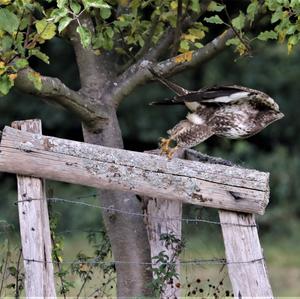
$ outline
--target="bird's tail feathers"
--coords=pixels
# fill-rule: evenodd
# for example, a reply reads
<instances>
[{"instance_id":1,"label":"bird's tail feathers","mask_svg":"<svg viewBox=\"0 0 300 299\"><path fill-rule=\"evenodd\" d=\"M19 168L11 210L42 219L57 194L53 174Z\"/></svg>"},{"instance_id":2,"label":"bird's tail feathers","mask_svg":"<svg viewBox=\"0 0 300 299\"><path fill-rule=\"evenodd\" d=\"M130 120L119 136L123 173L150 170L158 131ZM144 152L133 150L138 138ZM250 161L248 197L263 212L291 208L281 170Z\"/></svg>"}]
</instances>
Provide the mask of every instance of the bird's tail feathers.
<instances>
[{"instance_id":1,"label":"bird's tail feathers","mask_svg":"<svg viewBox=\"0 0 300 299\"><path fill-rule=\"evenodd\" d=\"M182 102L176 102L173 98L171 99L167 99L159 101L154 101L149 103L150 106L157 105L181 105L184 103Z\"/></svg>"},{"instance_id":2,"label":"bird's tail feathers","mask_svg":"<svg viewBox=\"0 0 300 299\"><path fill-rule=\"evenodd\" d=\"M178 85L168 80L160 75L156 72L155 72L153 68L148 68L149 70L155 78L161 82L161 83L174 92L178 95L185 95L189 93L189 91Z\"/></svg>"}]
</instances>

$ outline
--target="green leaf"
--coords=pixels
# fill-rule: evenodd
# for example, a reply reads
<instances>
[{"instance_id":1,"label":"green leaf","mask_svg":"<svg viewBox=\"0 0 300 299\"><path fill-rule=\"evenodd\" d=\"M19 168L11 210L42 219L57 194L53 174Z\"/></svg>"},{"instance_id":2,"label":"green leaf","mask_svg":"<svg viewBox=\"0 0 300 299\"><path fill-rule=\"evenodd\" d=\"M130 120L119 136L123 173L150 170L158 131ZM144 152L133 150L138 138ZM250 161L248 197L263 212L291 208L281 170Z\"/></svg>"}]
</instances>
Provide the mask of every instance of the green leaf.
<instances>
[{"instance_id":1,"label":"green leaf","mask_svg":"<svg viewBox=\"0 0 300 299\"><path fill-rule=\"evenodd\" d=\"M247 17L249 20L251 24L252 24L254 20L257 13L258 13L259 5L258 1L256 0L252 1L247 8Z\"/></svg>"},{"instance_id":2,"label":"green leaf","mask_svg":"<svg viewBox=\"0 0 300 299\"><path fill-rule=\"evenodd\" d=\"M91 8L89 7L99 8L103 8L110 9L111 7L111 6L102 0L83 0L83 3L86 9Z\"/></svg>"},{"instance_id":3,"label":"green leaf","mask_svg":"<svg viewBox=\"0 0 300 299\"><path fill-rule=\"evenodd\" d=\"M52 11L50 17L55 19L52 21L55 23L59 21L62 18L68 15L68 11L67 9L63 7L64 8L55 9Z\"/></svg>"},{"instance_id":4,"label":"green leaf","mask_svg":"<svg viewBox=\"0 0 300 299\"><path fill-rule=\"evenodd\" d=\"M60 33L69 25L72 20L73 19L67 16L65 17L64 17L59 21L58 32Z\"/></svg>"},{"instance_id":5,"label":"green leaf","mask_svg":"<svg viewBox=\"0 0 300 299\"><path fill-rule=\"evenodd\" d=\"M109 26L105 32L105 33L111 40L113 38L114 34L114 32L112 28L110 27Z\"/></svg>"},{"instance_id":6,"label":"green leaf","mask_svg":"<svg viewBox=\"0 0 300 299\"><path fill-rule=\"evenodd\" d=\"M189 34L190 34L196 37L198 38L196 39L203 39L205 36L205 31L200 29L192 28L191 28L188 30Z\"/></svg>"},{"instance_id":7,"label":"green leaf","mask_svg":"<svg viewBox=\"0 0 300 299\"><path fill-rule=\"evenodd\" d=\"M244 27L245 23L245 16L241 11L239 15L239 16L233 19L232 22L233 27L237 29L237 30L241 30Z\"/></svg>"},{"instance_id":8,"label":"green leaf","mask_svg":"<svg viewBox=\"0 0 300 299\"><path fill-rule=\"evenodd\" d=\"M208 23L215 24L222 24L224 23L222 19L217 15L210 17L207 18L207 17L203 19Z\"/></svg>"},{"instance_id":9,"label":"green leaf","mask_svg":"<svg viewBox=\"0 0 300 299\"><path fill-rule=\"evenodd\" d=\"M105 43L105 39L102 33L98 33L96 37L93 37L93 47L94 49L101 48L102 48L104 43Z\"/></svg>"},{"instance_id":10,"label":"green leaf","mask_svg":"<svg viewBox=\"0 0 300 299\"><path fill-rule=\"evenodd\" d=\"M81 41L82 44L84 48L88 48L90 46L92 37L91 33L86 27L82 26L78 26L76 30L80 37Z\"/></svg>"},{"instance_id":11,"label":"green leaf","mask_svg":"<svg viewBox=\"0 0 300 299\"><path fill-rule=\"evenodd\" d=\"M76 14L80 14L79 13L81 10L81 5L76 1L71 1L70 3L70 7L72 11Z\"/></svg>"},{"instance_id":12,"label":"green leaf","mask_svg":"<svg viewBox=\"0 0 300 299\"><path fill-rule=\"evenodd\" d=\"M234 45L236 46L240 44L241 43L240 39L236 38L231 38L233 39L229 39L226 43L227 46Z\"/></svg>"},{"instance_id":13,"label":"green leaf","mask_svg":"<svg viewBox=\"0 0 300 299\"><path fill-rule=\"evenodd\" d=\"M44 53L39 50L40 49L35 48L30 50L29 49L29 54L30 56L34 56L38 58L47 64L49 64L49 57Z\"/></svg>"},{"instance_id":14,"label":"green leaf","mask_svg":"<svg viewBox=\"0 0 300 299\"><path fill-rule=\"evenodd\" d=\"M34 16L37 12L42 16L46 16L46 13L44 7L37 1L31 1L33 6L34 14Z\"/></svg>"},{"instance_id":15,"label":"green leaf","mask_svg":"<svg viewBox=\"0 0 300 299\"><path fill-rule=\"evenodd\" d=\"M186 40L182 40L180 43L180 48L185 51L188 51L189 49L189 42Z\"/></svg>"},{"instance_id":16,"label":"green leaf","mask_svg":"<svg viewBox=\"0 0 300 299\"><path fill-rule=\"evenodd\" d=\"M5 31L11 34L14 32L16 32L18 28L20 20L19 19L14 13L5 8L0 8L0 29Z\"/></svg>"},{"instance_id":17,"label":"green leaf","mask_svg":"<svg viewBox=\"0 0 300 299\"><path fill-rule=\"evenodd\" d=\"M288 30L286 32L287 35L291 35L295 33L298 28L298 25L290 25L288 28Z\"/></svg>"},{"instance_id":18,"label":"green leaf","mask_svg":"<svg viewBox=\"0 0 300 299\"><path fill-rule=\"evenodd\" d=\"M199 0L192 0L191 3L191 10L197 13L199 13L201 9L200 6Z\"/></svg>"},{"instance_id":19,"label":"green leaf","mask_svg":"<svg viewBox=\"0 0 300 299\"><path fill-rule=\"evenodd\" d=\"M16 59L15 66L17 69L18 70L20 70L26 68L28 65L28 61L25 59L18 59L17 61Z\"/></svg>"},{"instance_id":20,"label":"green leaf","mask_svg":"<svg viewBox=\"0 0 300 299\"><path fill-rule=\"evenodd\" d=\"M5 75L0 76L0 94L3 95L7 95L9 92L11 88L14 84L14 81L10 79L8 75L7 74L3 74Z\"/></svg>"},{"instance_id":21,"label":"green leaf","mask_svg":"<svg viewBox=\"0 0 300 299\"><path fill-rule=\"evenodd\" d=\"M4 35L0 40L0 49L2 52L6 52L10 50L13 44L13 40L11 36L7 35Z\"/></svg>"},{"instance_id":22,"label":"green leaf","mask_svg":"<svg viewBox=\"0 0 300 299\"><path fill-rule=\"evenodd\" d=\"M20 56L21 57L25 57L24 39L24 35L22 34L18 34L16 38L15 36L15 40L14 42L18 52Z\"/></svg>"},{"instance_id":23,"label":"green leaf","mask_svg":"<svg viewBox=\"0 0 300 299\"><path fill-rule=\"evenodd\" d=\"M260 40L265 41L269 39L277 39L278 35L276 32L272 31L263 31L265 32L261 32L258 36L257 38Z\"/></svg>"},{"instance_id":24,"label":"green leaf","mask_svg":"<svg viewBox=\"0 0 300 299\"><path fill-rule=\"evenodd\" d=\"M7 70L7 67L3 61L0 61L0 75L4 74Z\"/></svg>"},{"instance_id":25,"label":"green leaf","mask_svg":"<svg viewBox=\"0 0 300 299\"><path fill-rule=\"evenodd\" d=\"M106 19L110 17L111 15L111 9L109 8L101 8L100 10L100 14L101 18L105 20Z\"/></svg>"},{"instance_id":26,"label":"green leaf","mask_svg":"<svg viewBox=\"0 0 300 299\"><path fill-rule=\"evenodd\" d=\"M57 4L58 8L62 8L66 6L68 1L69 0L57 0Z\"/></svg>"},{"instance_id":27,"label":"green leaf","mask_svg":"<svg viewBox=\"0 0 300 299\"><path fill-rule=\"evenodd\" d=\"M20 21L19 29L20 31L24 30L29 26L31 21L30 20L30 15L27 15L23 17Z\"/></svg>"},{"instance_id":28,"label":"green leaf","mask_svg":"<svg viewBox=\"0 0 300 299\"><path fill-rule=\"evenodd\" d=\"M214 12L219 12L223 10L225 6L226 5L222 5L214 1L211 1L208 6L207 9L207 11Z\"/></svg>"},{"instance_id":29,"label":"green leaf","mask_svg":"<svg viewBox=\"0 0 300 299\"><path fill-rule=\"evenodd\" d=\"M38 20L35 24L37 31L41 38L48 40L52 39L55 35L56 33L56 25L52 23L48 22L44 19L40 20Z\"/></svg>"},{"instance_id":30,"label":"green leaf","mask_svg":"<svg viewBox=\"0 0 300 299\"><path fill-rule=\"evenodd\" d=\"M272 14L271 21L272 24L284 18L284 12L282 11L282 7L278 7L274 13Z\"/></svg>"},{"instance_id":31,"label":"green leaf","mask_svg":"<svg viewBox=\"0 0 300 299\"><path fill-rule=\"evenodd\" d=\"M37 90L41 90L42 88L42 82L41 77L39 73L34 71L31 71L30 73L29 71L27 76L30 81L34 84L34 86Z\"/></svg>"}]
</instances>

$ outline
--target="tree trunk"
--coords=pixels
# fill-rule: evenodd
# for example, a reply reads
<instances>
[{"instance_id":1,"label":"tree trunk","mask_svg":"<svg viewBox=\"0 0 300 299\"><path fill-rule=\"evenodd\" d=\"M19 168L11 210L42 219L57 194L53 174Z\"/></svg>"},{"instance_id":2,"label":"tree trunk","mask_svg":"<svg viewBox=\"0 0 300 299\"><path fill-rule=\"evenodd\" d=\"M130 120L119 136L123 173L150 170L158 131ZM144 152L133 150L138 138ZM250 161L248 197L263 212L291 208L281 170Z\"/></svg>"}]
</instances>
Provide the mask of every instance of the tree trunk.
<instances>
[{"instance_id":1,"label":"tree trunk","mask_svg":"<svg viewBox=\"0 0 300 299\"><path fill-rule=\"evenodd\" d=\"M146 296L153 297L153 290L149 287L152 280L152 272L151 267L146 267L144 263L151 263L150 248L145 225L142 217L138 216L124 214L108 211L103 211L103 215L106 228L111 243L114 260L119 261L126 261L126 264L116 263L117 279L117 298ZM111 107L109 121L105 124L99 124L100 130L97 126L90 128L83 125L84 138L85 142L119 148L123 148L123 143L115 109ZM111 190L99 190L99 196L101 205L134 213L142 213L142 208L141 204L133 194L120 192Z\"/></svg>"}]
</instances>

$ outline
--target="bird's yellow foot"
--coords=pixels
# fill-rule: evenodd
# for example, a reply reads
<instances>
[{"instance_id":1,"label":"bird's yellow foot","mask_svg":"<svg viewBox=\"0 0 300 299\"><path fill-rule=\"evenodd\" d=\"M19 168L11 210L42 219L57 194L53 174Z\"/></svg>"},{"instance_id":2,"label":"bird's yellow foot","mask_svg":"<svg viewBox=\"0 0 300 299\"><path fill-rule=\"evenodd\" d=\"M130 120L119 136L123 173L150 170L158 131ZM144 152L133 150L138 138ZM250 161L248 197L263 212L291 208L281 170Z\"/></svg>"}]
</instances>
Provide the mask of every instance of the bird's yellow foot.
<instances>
[{"instance_id":1,"label":"bird's yellow foot","mask_svg":"<svg viewBox=\"0 0 300 299\"><path fill-rule=\"evenodd\" d=\"M159 143L160 151L161 149L161 154L168 154L169 150L170 150L169 147L171 140L172 139L169 139L161 138Z\"/></svg>"},{"instance_id":2,"label":"bird's yellow foot","mask_svg":"<svg viewBox=\"0 0 300 299\"><path fill-rule=\"evenodd\" d=\"M173 148L169 148L169 150L167 154L167 157L170 159L172 159L174 154L175 154L178 148L178 146L177 146Z\"/></svg>"},{"instance_id":3,"label":"bird's yellow foot","mask_svg":"<svg viewBox=\"0 0 300 299\"><path fill-rule=\"evenodd\" d=\"M161 155L165 154L170 160L172 158L177 149L177 145L175 148L170 147L170 142L171 144L172 140L170 137L169 139L161 138L159 145L160 146L161 154Z\"/></svg>"}]
</instances>

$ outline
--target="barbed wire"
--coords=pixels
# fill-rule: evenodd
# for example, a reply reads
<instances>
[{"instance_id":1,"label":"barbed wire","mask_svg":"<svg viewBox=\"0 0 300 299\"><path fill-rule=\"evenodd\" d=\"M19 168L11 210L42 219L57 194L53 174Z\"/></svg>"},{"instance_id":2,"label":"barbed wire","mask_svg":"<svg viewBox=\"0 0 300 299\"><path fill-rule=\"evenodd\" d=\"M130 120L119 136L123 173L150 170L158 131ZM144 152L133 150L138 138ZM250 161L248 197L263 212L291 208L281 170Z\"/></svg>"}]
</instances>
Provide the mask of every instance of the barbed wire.
<instances>
[{"instance_id":1,"label":"barbed wire","mask_svg":"<svg viewBox=\"0 0 300 299\"><path fill-rule=\"evenodd\" d=\"M187 223L187 224L192 223L203 223L217 225L235 226L244 227L257 227L257 224L246 224L232 223L216 221L206 219L196 218L190 218L168 217L162 217L151 215L151 216L143 213L133 212L115 208L114 207L110 207L92 204L90 203L82 202L75 200L67 199L56 197L45 198L48 201L59 203L64 203L77 205L109 211L128 215L133 216L149 218L168 222L173 221L179 221ZM16 201L15 204L26 202L36 201L42 201L45 199L37 198L29 198ZM87 198L93 196L85 196L81 197L76 197L76 199L80 199ZM93 195L94 198L98 195Z\"/></svg>"},{"instance_id":2,"label":"barbed wire","mask_svg":"<svg viewBox=\"0 0 300 299\"><path fill-rule=\"evenodd\" d=\"M83 260L77 260L69 261L71 260L61 261L49 261L33 259L23 258L23 260L29 263L31 262L47 264L51 263L52 264L65 264L72 265L70 264L77 265L85 264L94 265L104 265L123 264L127 264L151 266L162 265L170 265L174 264L189 265L208 265L206 264L214 265L218 265L241 264L249 264L257 262L261 262L265 260L264 257L259 258L247 261L235 261L229 262L224 258L205 259L201 259L185 260L177 262L152 262L154 263L148 262L122 261L100 261L96 258L97 259Z\"/></svg>"}]
</instances>

